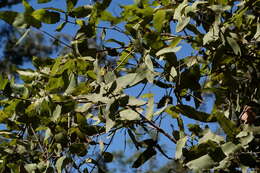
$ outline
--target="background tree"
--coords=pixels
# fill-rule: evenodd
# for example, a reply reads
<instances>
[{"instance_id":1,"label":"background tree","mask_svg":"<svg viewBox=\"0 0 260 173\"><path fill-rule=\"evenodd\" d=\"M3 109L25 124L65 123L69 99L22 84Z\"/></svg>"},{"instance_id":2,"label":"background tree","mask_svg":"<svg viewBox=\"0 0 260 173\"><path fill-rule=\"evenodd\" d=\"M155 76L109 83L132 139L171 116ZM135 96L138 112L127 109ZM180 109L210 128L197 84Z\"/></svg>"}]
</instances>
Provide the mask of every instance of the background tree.
<instances>
[{"instance_id":1,"label":"background tree","mask_svg":"<svg viewBox=\"0 0 260 173\"><path fill-rule=\"evenodd\" d=\"M26 29L16 28L11 25L5 23L1 23L0 28L0 40L2 43L0 46L1 51L0 60L0 72L15 73L17 67L21 66L25 63L31 62L33 56L42 57L47 57L56 55L64 51L61 45L54 42L53 38L46 38L42 32L34 30ZM14 0L12 1L1 1L0 8L4 9L8 9L23 2L20 0ZM54 37L58 39L65 40L69 41L71 39L66 35L60 34Z\"/></svg>"},{"instance_id":2,"label":"background tree","mask_svg":"<svg viewBox=\"0 0 260 173\"><path fill-rule=\"evenodd\" d=\"M61 31L66 24L77 24L79 28L70 45L66 45L70 52L55 59L33 57L34 70L21 69L16 71L24 83L18 84L3 74L0 79L1 101L0 121L6 128L0 132L2 138L0 154L2 172L45 172L62 172L62 170L84 172L91 172L95 169L100 172L107 172L107 167L103 163L113 161L113 154L107 151L117 132L125 130L135 147L140 153L131 166L137 169L158 153L172 160L171 151L164 151L161 146L160 136L167 138L171 144L176 146L174 159L177 164L196 172L203 171L238 172L259 169L259 127L252 124L239 124L239 118L245 105L254 106L253 112L258 115L259 93L259 38L260 31L259 16L260 0L249 0L231 1L219 0L197 1L190 0L178 1L163 0L159 1L137 0L133 4L122 6L120 15L116 17L107 10L112 0L95 1L92 5L77 6L77 0L66 1L66 9L51 8L34 9L24 0L23 4L26 10L22 13L11 11L0 11L0 18L6 22L20 28L40 28L43 23L54 24L60 22L56 30ZM212 112L208 113L198 110L207 94L212 94L215 99ZM156 101L157 93L150 93L144 89L148 86L155 86L166 94ZM217 122L224 132L225 136L216 135L207 124ZM192 48L191 54L183 58L178 58L178 51L188 46ZM98 35L102 35L100 47L89 47L89 39L96 40ZM172 129L161 127L161 117L167 117L168 123L173 125ZM130 95L127 89L133 89L144 87L138 93ZM97 145L100 149L98 158L91 154ZM108 33L113 32L124 35L124 40ZM108 141L98 141L103 136L108 136ZM193 121L187 122L189 118L205 124L201 125ZM38 3L46 3L52 0L39 0Z\"/></svg>"}]
</instances>

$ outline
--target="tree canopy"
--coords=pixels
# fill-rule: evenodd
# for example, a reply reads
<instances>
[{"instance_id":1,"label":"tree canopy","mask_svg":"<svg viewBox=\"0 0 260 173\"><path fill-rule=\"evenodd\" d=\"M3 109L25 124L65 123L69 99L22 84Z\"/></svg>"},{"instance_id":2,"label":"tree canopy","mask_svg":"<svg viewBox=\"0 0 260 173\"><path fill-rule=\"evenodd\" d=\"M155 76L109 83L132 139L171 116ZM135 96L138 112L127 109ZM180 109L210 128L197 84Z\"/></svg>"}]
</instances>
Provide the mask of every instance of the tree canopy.
<instances>
[{"instance_id":1,"label":"tree canopy","mask_svg":"<svg viewBox=\"0 0 260 173\"><path fill-rule=\"evenodd\" d=\"M0 11L0 19L24 32L26 39L26 31L30 28L40 29L44 24L56 25L56 31L61 33L66 25L74 25L78 28L72 42L68 44L48 34L58 43L66 47L70 51L55 58L46 57L42 58L38 57L40 53L31 57L35 69L16 69L20 81L5 73L0 75L0 123L4 126L0 131L0 172L62 172L66 170L78 172L92 172L95 168L100 172L107 172L101 162L113 162L113 154L108 149L116 133L121 130L126 132L137 150L141 151L131 166L137 169L159 152L169 159L173 159L180 165L193 171L242 172L259 169L260 127L255 123L244 124L239 122L239 117L245 106L254 103L255 116L259 116L260 92L260 63L259 52L260 31L259 14L260 0L209 0L205 1L183 0L135 0L132 4L120 6L121 10L120 14L114 14L108 9L113 0L95 1L91 4L77 5L78 0L66 0L66 9L50 7L35 9L25 0L23 0L24 12L5 10ZM159 137L164 135L175 148L175 156L168 156L172 151L163 151ZM200 109L209 95L215 99L210 114ZM157 93L144 92L146 86L153 86L166 93L157 102L155 98ZM172 130L161 127L160 120L162 116L167 116L175 126ZM217 123L224 131L225 135L218 135L209 128L208 123ZM191 46L190 55L180 58L177 53ZM142 88L134 95L126 91L132 88ZM108 136L108 142L99 142L96 137ZM92 152L99 145L99 157L93 157ZM53 0L37 0L38 4L51 2ZM137 133L140 128L151 137ZM98 42L100 46L91 46L93 40ZM196 120L189 124L184 121L188 119Z\"/></svg>"}]
</instances>

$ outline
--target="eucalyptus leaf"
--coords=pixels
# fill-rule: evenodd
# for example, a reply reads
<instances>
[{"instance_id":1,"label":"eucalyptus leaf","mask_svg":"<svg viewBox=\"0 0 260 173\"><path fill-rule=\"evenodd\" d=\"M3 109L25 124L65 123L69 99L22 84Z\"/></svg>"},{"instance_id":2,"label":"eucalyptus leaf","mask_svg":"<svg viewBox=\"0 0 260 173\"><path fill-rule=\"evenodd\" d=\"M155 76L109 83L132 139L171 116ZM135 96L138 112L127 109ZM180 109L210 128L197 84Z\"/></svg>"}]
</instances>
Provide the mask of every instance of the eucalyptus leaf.
<instances>
[{"instance_id":1,"label":"eucalyptus leaf","mask_svg":"<svg viewBox=\"0 0 260 173\"><path fill-rule=\"evenodd\" d=\"M156 56L160 56L164 54L170 53L174 53L179 51L181 48L181 46L177 46L179 47L167 47L160 50L156 53Z\"/></svg>"},{"instance_id":2,"label":"eucalyptus leaf","mask_svg":"<svg viewBox=\"0 0 260 173\"><path fill-rule=\"evenodd\" d=\"M56 12L51 12L45 9L40 9L36 10L32 12L32 16L36 19L44 23L51 24L52 24L56 23L60 21L60 14Z\"/></svg>"},{"instance_id":3,"label":"eucalyptus leaf","mask_svg":"<svg viewBox=\"0 0 260 173\"><path fill-rule=\"evenodd\" d=\"M200 157L187 163L186 165L191 169L195 171L207 170L208 169L215 165L215 163L211 157L207 154L205 155Z\"/></svg>"},{"instance_id":4,"label":"eucalyptus leaf","mask_svg":"<svg viewBox=\"0 0 260 173\"><path fill-rule=\"evenodd\" d=\"M185 146L188 139L188 137L186 136L181 138L177 141L176 147L175 158L176 159L181 159L182 155L182 151Z\"/></svg>"},{"instance_id":5,"label":"eucalyptus leaf","mask_svg":"<svg viewBox=\"0 0 260 173\"><path fill-rule=\"evenodd\" d=\"M120 110L119 116L120 114L121 120L136 120L140 119L140 115L138 113L131 109L126 109L121 111Z\"/></svg>"}]
</instances>

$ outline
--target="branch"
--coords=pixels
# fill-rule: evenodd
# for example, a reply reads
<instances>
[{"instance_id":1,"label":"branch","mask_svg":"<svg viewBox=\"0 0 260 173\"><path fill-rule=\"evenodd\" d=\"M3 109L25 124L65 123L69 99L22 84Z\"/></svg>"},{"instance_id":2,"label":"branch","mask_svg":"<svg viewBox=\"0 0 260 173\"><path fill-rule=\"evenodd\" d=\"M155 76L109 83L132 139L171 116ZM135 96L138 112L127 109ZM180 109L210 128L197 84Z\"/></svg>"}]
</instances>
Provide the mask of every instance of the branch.
<instances>
[{"instance_id":1,"label":"branch","mask_svg":"<svg viewBox=\"0 0 260 173\"><path fill-rule=\"evenodd\" d=\"M92 168L90 172L91 173L93 172L98 163L102 158L103 153L105 153L111 144L115 135L115 134L114 132L109 142L104 150L101 154L99 158L96 160L97 164L95 164Z\"/></svg>"},{"instance_id":2,"label":"branch","mask_svg":"<svg viewBox=\"0 0 260 173\"><path fill-rule=\"evenodd\" d=\"M155 123L148 119L135 109L132 107L130 107L132 110L139 114L141 118L142 118L149 124L159 132L161 133L174 143L176 144L177 142L177 140L170 135L161 128L155 124Z\"/></svg>"},{"instance_id":3,"label":"branch","mask_svg":"<svg viewBox=\"0 0 260 173\"><path fill-rule=\"evenodd\" d=\"M33 134L37 141L39 145L39 146L43 153L47 154L46 157L47 159L48 157L48 152L44 150L42 145L41 144L41 143L34 130L31 125L32 124L29 125L31 130L32 130Z\"/></svg>"},{"instance_id":4,"label":"branch","mask_svg":"<svg viewBox=\"0 0 260 173\"><path fill-rule=\"evenodd\" d=\"M60 40L54 36L43 30L39 29L38 30L46 35L47 35L56 41L60 42L61 44L73 50L74 50L73 47L66 43Z\"/></svg>"}]
</instances>

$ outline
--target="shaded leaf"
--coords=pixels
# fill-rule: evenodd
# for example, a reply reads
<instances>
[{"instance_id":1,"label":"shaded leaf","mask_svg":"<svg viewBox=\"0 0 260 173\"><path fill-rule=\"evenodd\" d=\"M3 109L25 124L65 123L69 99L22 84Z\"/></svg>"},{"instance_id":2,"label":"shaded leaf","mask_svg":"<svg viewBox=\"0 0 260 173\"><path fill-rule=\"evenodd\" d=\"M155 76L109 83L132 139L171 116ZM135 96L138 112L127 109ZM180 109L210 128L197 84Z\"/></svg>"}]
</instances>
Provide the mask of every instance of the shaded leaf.
<instances>
[{"instance_id":1,"label":"shaded leaf","mask_svg":"<svg viewBox=\"0 0 260 173\"><path fill-rule=\"evenodd\" d=\"M112 162L113 160L113 154L112 154L108 152L105 152L101 155L103 155L104 162Z\"/></svg>"},{"instance_id":2,"label":"shaded leaf","mask_svg":"<svg viewBox=\"0 0 260 173\"><path fill-rule=\"evenodd\" d=\"M46 3L51 1L53 0L37 0L38 3Z\"/></svg>"},{"instance_id":3,"label":"shaded leaf","mask_svg":"<svg viewBox=\"0 0 260 173\"><path fill-rule=\"evenodd\" d=\"M203 112L198 111L192 107L187 105L178 105L174 107L171 107L172 110L182 114L192 119L193 119L203 122L216 122L217 120L215 116L213 115L208 114Z\"/></svg>"},{"instance_id":4,"label":"shaded leaf","mask_svg":"<svg viewBox=\"0 0 260 173\"><path fill-rule=\"evenodd\" d=\"M0 19L4 20L6 23L7 21L7 23L12 25L16 18L19 13L18 12L10 11L0 11Z\"/></svg>"},{"instance_id":5,"label":"shaded leaf","mask_svg":"<svg viewBox=\"0 0 260 173\"><path fill-rule=\"evenodd\" d=\"M75 7L78 1L79 0L66 0L67 8L68 12L69 11Z\"/></svg>"},{"instance_id":6,"label":"shaded leaf","mask_svg":"<svg viewBox=\"0 0 260 173\"><path fill-rule=\"evenodd\" d=\"M134 162L132 166L133 168L137 168L141 166L142 165L152 157L157 154L156 153L156 152L154 148L150 147L148 147L144 152L140 154L136 161Z\"/></svg>"},{"instance_id":7,"label":"shaded leaf","mask_svg":"<svg viewBox=\"0 0 260 173\"><path fill-rule=\"evenodd\" d=\"M71 17L82 18L87 16L91 14L92 10L93 7L89 5L84 5L86 6L82 6L75 8L72 9L69 14Z\"/></svg>"},{"instance_id":8,"label":"shaded leaf","mask_svg":"<svg viewBox=\"0 0 260 173\"><path fill-rule=\"evenodd\" d=\"M227 37L227 39L226 37L227 41L233 50L236 55L241 55L241 51L239 46L235 39L234 39L231 37Z\"/></svg>"}]
</instances>

